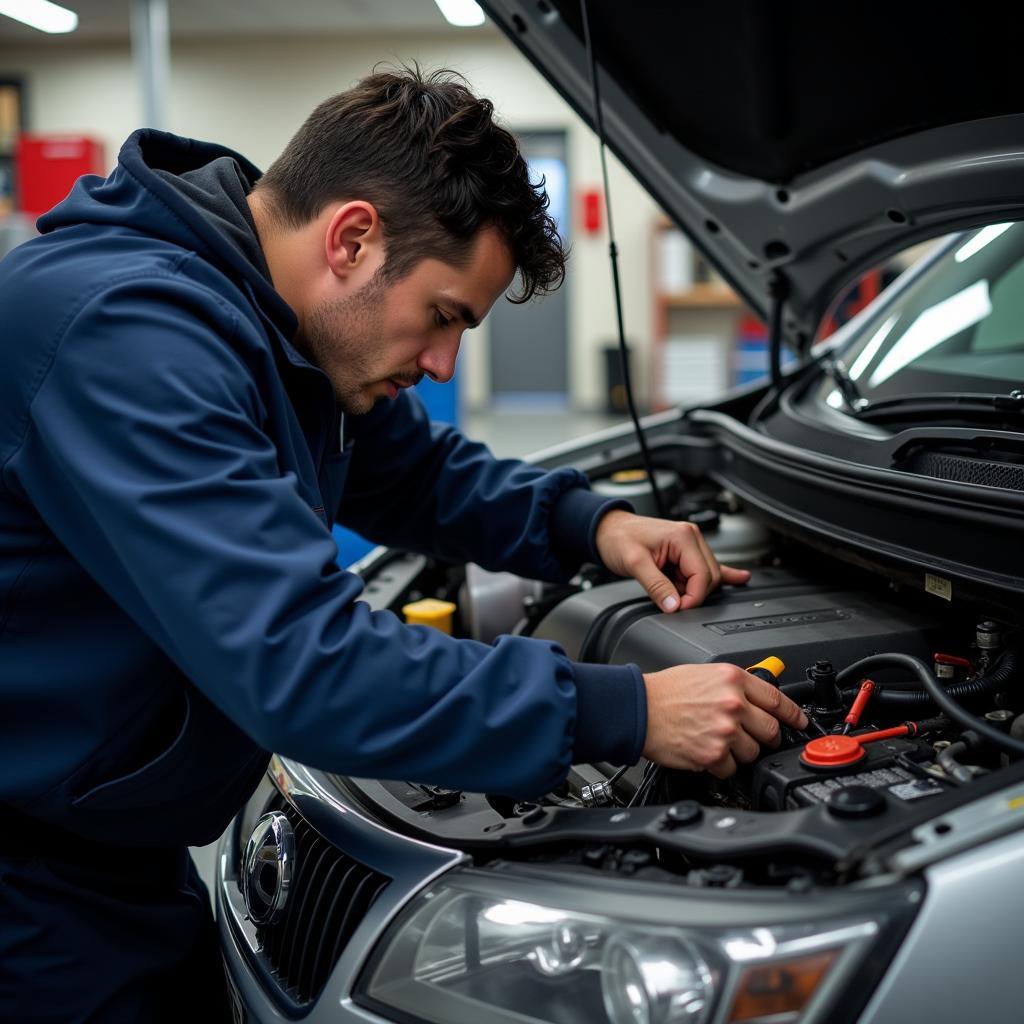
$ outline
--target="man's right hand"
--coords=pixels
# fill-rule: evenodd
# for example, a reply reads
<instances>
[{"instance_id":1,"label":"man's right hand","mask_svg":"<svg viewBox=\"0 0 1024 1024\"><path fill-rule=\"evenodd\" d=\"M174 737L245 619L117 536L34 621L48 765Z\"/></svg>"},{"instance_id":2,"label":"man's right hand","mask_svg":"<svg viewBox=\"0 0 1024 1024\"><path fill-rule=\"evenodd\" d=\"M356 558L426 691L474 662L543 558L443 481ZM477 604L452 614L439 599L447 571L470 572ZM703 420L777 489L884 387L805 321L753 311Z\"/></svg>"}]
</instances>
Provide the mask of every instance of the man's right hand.
<instances>
[{"instance_id":1,"label":"man's right hand","mask_svg":"<svg viewBox=\"0 0 1024 1024\"><path fill-rule=\"evenodd\" d=\"M719 778L725 778L737 771L737 763L750 763L760 755L762 745L775 748L780 740L780 721L801 730L808 725L806 717L797 705L774 686L730 664L711 663L679 666L644 675L647 695L648 723L643 756L666 767L689 770L707 770Z\"/></svg>"}]
</instances>

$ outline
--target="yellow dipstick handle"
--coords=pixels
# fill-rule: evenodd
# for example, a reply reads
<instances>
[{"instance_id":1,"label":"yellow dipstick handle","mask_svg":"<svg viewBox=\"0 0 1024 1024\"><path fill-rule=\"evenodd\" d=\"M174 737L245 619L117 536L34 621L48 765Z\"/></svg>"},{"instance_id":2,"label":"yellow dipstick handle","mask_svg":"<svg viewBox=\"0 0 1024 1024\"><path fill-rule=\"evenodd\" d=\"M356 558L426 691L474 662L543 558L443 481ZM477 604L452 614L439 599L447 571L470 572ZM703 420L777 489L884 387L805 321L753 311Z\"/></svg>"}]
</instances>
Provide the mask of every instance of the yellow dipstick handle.
<instances>
[{"instance_id":1,"label":"yellow dipstick handle","mask_svg":"<svg viewBox=\"0 0 1024 1024\"><path fill-rule=\"evenodd\" d=\"M402 612L407 624L430 626L450 635L452 633L453 615L457 607L454 603L431 598L426 598L403 606Z\"/></svg>"},{"instance_id":2,"label":"yellow dipstick handle","mask_svg":"<svg viewBox=\"0 0 1024 1024\"><path fill-rule=\"evenodd\" d=\"M784 663L778 657L770 656L765 658L756 664L747 668L747 672L772 684L777 684L778 679L785 668Z\"/></svg>"}]
</instances>

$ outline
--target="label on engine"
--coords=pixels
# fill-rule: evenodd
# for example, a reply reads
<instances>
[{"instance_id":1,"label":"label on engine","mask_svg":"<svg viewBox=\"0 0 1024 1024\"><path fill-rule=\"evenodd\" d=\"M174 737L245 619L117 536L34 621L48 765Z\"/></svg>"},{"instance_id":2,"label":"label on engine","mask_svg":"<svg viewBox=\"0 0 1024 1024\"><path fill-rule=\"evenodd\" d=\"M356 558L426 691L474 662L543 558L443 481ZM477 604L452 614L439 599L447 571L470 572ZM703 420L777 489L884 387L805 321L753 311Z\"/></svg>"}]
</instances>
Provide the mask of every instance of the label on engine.
<instances>
[{"instance_id":1,"label":"label on engine","mask_svg":"<svg viewBox=\"0 0 1024 1024\"><path fill-rule=\"evenodd\" d=\"M766 629L775 629L788 626L798 626L845 620L852 617L852 612L844 609L829 608L782 615L772 615L705 623L706 627L722 635L730 635Z\"/></svg>"},{"instance_id":2,"label":"label on engine","mask_svg":"<svg viewBox=\"0 0 1024 1024\"><path fill-rule=\"evenodd\" d=\"M934 780L917 778L903 768L892 766L831 778L797 787L793 794L804 804L823 802L837 789L855 785L887 790L894 797L903 801L911 801L943 792L943 787Z\"/></svg>"},{"instance_id":3,"label":"label on engine","mask_svg":"<svg viewBox=\"0 0 1024 1024\"><path fill-rule=\"evenodd\" d=\"M933 574L925 574L925 588L926 592L937 596L947 601L952 601L952 583L949 579Z\"/></svg>"},{"instance_id":4,"label":"label on engine","mask_svg":"<svg viewBox=\"0 0 1024 1024\"><path fill-rule=\"evenodd\" d=\"M917 779L913 782L889 787L889 792L901 800L909 801L943 792L943 786L934 780Z\"/></svg>"}]
</instances>

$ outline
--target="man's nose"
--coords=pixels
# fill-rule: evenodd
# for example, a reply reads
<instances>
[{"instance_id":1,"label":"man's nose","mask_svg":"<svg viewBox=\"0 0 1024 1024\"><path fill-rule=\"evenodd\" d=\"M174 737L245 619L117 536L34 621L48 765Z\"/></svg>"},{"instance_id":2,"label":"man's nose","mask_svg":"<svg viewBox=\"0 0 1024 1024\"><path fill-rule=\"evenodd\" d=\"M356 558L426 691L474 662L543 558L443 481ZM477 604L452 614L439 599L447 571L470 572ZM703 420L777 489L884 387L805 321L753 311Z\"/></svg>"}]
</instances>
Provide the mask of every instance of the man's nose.
<instances>
[{"instance_id":1,"label":"man's nose","mask_svg":"<svg viewBox=\"0 0 1024 1024\"><path fill-rule=\"evenodd\" d=\"M422 352L417 362L417 367L433 380L442 383L448 382L454 375L461 338L461 333L456 335L453 331L453 336L443 341L436 341Z\"/></svg>"}]
</instances>

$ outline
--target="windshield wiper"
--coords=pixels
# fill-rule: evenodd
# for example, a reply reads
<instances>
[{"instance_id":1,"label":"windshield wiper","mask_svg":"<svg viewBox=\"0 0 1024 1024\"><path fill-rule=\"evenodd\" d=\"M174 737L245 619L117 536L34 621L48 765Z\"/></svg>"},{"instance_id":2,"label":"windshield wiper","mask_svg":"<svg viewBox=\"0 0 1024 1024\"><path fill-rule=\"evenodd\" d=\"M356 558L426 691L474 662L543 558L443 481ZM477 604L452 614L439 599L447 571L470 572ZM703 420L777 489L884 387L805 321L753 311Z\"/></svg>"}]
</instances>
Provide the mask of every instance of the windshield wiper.
<instances>
[{"instance_id":1,"label":"windshield wiper","mask_svg":"<svg viewBox=\"0 0 1024 1024\"><path fill-rule=\"evenodd\" d=\"M1024 414L1024 390L1015 390L1005 394L969 393L960 394L942 393L924 393L892 397L864 403L853 413L860 419L872 422L890 419L914 419L947 418L958 415L970 418L986 419L997 418L1013 419Z\"/></svg>"},{"instance_id":2,"label":"windshield wiper","mask_svg":"<svg viewBox=\"0 0 1024 1024\"><path fill-rule=\"evenodd\" d=\"M864 397L842 361L835 359L824 359L820 364L822 371L834 382L841 397L852 414L858 415L869 406L868 400Z\"/></svg>"},{"instance_id":3,"label":"windshield wiper","mask_svg":"<svg viewBox=\"0 0 1024 1024\"><path fill-rule=\"evenodd\" d=\"M818 365L823 373L833 382L849 414L867 422L909 418L918 420L961 415L968 418L988 419L1008 416L1012 418L1024 414L1024 389L1014 389L1007 394L967 393L960 394L939 392L910 394L875 400L867 400L841 360L826 357Z\"/></svg>"}]
</instances>

